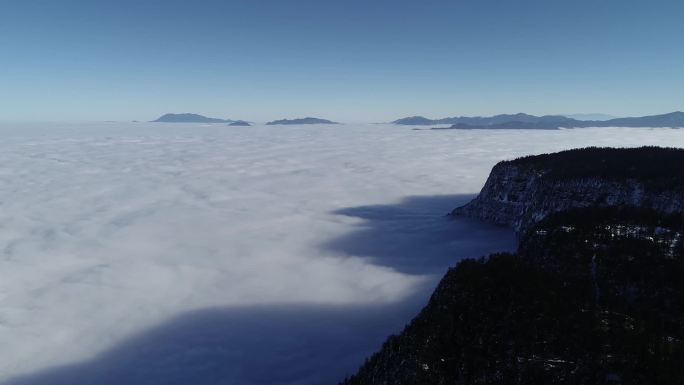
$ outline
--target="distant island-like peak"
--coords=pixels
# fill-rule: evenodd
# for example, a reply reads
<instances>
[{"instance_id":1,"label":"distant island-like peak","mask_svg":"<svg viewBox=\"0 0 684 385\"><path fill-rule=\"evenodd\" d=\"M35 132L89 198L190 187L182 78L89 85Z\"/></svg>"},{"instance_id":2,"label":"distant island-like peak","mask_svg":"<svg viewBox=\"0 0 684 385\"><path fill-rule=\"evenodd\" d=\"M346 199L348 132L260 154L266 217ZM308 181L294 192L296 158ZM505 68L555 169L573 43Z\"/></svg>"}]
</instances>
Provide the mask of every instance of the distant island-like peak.
<instances>
[{"instance_id":1,"label":"distant island-like peak","mask_svg":"<svg viewBox=\"0 0 684 385\"><path fill-rule=\"evenodd\" d=\"M234 121L227 119L212 118L192 113L180 113L176 114L172 113L168 113L163 115L157 119L152 121L153 122L181 123L230 123Z\"/></svg>"},{"instance_id":2,"label":"distant island-like peak","mask_svg":"<svg viewBox=\"0 0 684 385\"><path fill-rule=\"evenodd\" d=\"M231 123L227 125L231 126L250 126L252 125L248 122L240 120L232 122Z\"/></svg>"},{"instance_id":3,"label":"distant island-like peak","mask_svg":"<svg viewBox=\"0 0 684 385\"><path fill-rule=\"evenodd\" d=\"M317 118L311 117L304 117L306 118L287 119L277 120L266 123L268 125L292 125L313 124L339 124L339 123L324 119Z\"/></svg>"},{"instance_id":4,"label":"distant island-like peak","mask_svg":"<svg viewBox=\"0 0 684 385\"><path fill-rule=\"evenodd\" d=\"M412 116L410 117L403 118L393 121L392 123L400 125L430 125L435 124L435 120L429 119L425 117L421 116Z\"/></svg>"}]
</instances>

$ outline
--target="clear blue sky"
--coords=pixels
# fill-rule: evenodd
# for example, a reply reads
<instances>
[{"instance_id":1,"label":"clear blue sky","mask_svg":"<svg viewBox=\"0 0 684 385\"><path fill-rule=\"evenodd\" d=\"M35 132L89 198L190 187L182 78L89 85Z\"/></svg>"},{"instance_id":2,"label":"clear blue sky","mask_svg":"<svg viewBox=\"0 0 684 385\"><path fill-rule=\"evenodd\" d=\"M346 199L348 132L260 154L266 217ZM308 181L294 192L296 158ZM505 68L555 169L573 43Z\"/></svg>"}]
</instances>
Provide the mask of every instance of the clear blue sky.
<instances>
[{"instance_id":1,"label":"clear blue sky","mask_svg":"<svg viewBox=\"0 0 684 385\"><path fill-rule=\"evenodd\" d=\"M538 114L555 113L602 112L617 115L640 115L684 109L684 1L678 0L422 0L338 1L316 0L135 1L121 0L58 1L4 0L0 10L0 120L150 120L165 112L193 112L219 117L260 120L309 115L341 120L383 121L413 114L435 117L523 112Z\"/></svg>"}]
</instances>

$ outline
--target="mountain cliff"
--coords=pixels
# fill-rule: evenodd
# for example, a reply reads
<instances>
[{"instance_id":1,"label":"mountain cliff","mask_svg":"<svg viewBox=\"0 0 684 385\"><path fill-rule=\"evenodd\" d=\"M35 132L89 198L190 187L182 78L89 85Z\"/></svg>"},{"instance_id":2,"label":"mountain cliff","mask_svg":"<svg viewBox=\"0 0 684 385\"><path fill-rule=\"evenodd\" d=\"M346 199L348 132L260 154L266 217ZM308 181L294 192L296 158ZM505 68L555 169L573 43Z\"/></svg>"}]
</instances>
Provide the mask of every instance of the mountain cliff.
<instances>
[{"instance_id":1,"label":"mountain cliff","mask_svg":"<svg viewBox=\"0 0 684 385\"><path fill-rule=\"evenodd\" d=\"M477 218L514 228L519 233L524 233L528 227L551 213L577 207L600 206L634 206L651 208L664 213L684 211L684 150L648 147L623 149L601 148L579 149L522 158L498 163L492 170L488 179L478 197L471 202L454 210L452 214Z\"/></svg>"},{"instance_id":2,"label":"mountain cliff","mask_svg":"<svg viewBox=\"0 0 684 385\"><path fill-rule=\"evenodd\" d=\"M497 253L486 258L464 260L445 274L426 306L399 334L388 338L379 351L369 358L355 375L342 381L344 385L495 384L606 384L684 384L684 373L680 369L684 356L684 237L684 150L644 147L626 149L588 148L522 158L497 164L477 199L454 212L510 225L519 231L520 241L517 253Z\"/></svg>"}]
</instances>

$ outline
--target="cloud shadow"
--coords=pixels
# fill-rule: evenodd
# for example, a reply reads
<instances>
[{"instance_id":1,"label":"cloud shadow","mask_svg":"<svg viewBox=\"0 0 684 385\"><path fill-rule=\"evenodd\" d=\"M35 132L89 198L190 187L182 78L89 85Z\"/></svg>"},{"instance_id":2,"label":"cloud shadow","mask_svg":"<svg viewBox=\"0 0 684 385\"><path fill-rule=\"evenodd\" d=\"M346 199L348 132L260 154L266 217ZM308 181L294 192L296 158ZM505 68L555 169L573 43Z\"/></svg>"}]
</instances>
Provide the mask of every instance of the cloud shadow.
<instances>
[{"instance_id":1,"label":"cloud shadow","mask_svg":"<svg viewBox=\"0 0 684 385\"><path fill-rule=\"evenodd\" d=\"M446 215L454 208L470 201L475 195L441 195L408 197L396 204L363 206L341 209L334 213L363 219L357 230L344 236L327 242L324 247L343 254L369 258L375 264L389 267L408 274L440 274L463 258L487 255L498 251L515 249L516 243L515 236L510 229L467 218L454 218Z\"/></svg>"},{"instance_id":2,"label":"cloud shadow","mask_svg":"<svg viewBox=\"0 0 684 385\"><path fill-rule=\"evenodd\" d=\"M414 309L403 304L388 306L339 306L294 304L296 305L253 306L206 309L185 314L139 333L85 362L53 368L15 378L4 384L11 385L176 385L199 384L203 385L234 384L334 384L355 370L363 359L379 347L389 331L400 330L404 323L413 316Z\"/></svg>"}]
</instances>

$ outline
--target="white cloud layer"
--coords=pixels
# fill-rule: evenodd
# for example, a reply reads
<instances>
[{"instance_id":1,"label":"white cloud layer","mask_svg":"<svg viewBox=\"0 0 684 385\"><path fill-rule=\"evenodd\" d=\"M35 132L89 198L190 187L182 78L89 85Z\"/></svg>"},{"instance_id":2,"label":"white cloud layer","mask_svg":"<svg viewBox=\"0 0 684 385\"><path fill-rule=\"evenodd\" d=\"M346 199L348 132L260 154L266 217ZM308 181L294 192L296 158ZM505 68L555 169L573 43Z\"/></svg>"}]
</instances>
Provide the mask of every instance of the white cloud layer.
<instances>
[{"instance_id":1,"label":"white cloud layer","mask_svg":"<svg viewBox=\"0 0 684 385\"><path fill-rule=\"evenodd\" d=\"M89 360L128 337L189 311L211 308L229 309L250 306L393 306L421 292L414 309L447 266L470 253L480 254L513 244L509 232L465 222L448 222L441 216L467 197L438 197L445 194L472 194L478 192L495 162L522 155L590 145L611 146L659 145L684 146L684 134L681 130L604 128L552 131L421 131L390 125L353 125L294 127L266 126L246 127L113 123L84 125L4 125L0 131L0 381L52 367ZM402 324L395 320L373 330L378 340ZM355 367L365 351L350 357L337 371ZM284 383L306 383L302 380L280 381Z\"/></svg>"}]
</instances>

